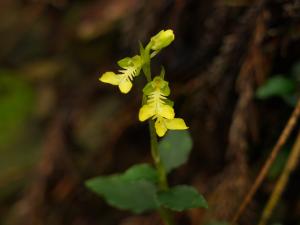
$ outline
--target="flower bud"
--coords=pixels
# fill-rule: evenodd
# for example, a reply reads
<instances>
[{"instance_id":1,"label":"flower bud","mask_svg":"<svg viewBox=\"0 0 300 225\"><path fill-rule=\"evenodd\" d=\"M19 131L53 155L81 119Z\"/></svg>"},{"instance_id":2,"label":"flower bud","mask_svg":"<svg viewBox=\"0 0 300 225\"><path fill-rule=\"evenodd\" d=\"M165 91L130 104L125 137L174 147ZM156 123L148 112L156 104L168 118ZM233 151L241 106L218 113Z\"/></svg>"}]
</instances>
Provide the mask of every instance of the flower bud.
<instances>
[{"instance_id":1,"label":"flower bud","mask_svg":"<svg viewBox=\"0 0 300 225\"><path fill-rule=\"evenodd\" d=\"M165 31L163 30L159 32L159 33L152 37L150 42L151 44L151 49L156 51L161 49L167 46L173 41L175 37L174 36L173 30L170 29Z\"/></svg>"}]
</instances>

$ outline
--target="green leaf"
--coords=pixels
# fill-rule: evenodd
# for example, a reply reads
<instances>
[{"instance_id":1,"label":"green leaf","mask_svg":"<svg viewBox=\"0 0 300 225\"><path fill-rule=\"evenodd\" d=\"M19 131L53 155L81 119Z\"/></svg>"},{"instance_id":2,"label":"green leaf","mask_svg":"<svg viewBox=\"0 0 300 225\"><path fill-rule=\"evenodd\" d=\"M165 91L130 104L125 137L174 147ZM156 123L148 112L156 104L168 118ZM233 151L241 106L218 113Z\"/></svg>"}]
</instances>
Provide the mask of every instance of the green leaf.
<instances>
[{"instance_id":1,"label":"green leaf","mask_svg":"<svg viewBox=\"0 0 300 225\"><path fill-rule=\"evenodd\" d=\"M116 207L120 209L125 209L130 210L135 213L139 213L155 209L159 207L159 206L156 194L156 188L154 184L146 180L132 180L124 179L124 177L117 175L106 177L99 177L91 179L86 182L86 186L101 196L112 206Z\"/></svg>"},{"instance_id":2,"label":"green leaf","mask_svg":"<svg viewBox=\"0 0 300 225\"><path fill-rule=\"evenodd\" d=\"M266 99L274 96L283 97L287 96L288 95L293 94L296 88L296 84L294 80L284 77L280 75L278 75L269 79L263 86L259 87L256 93L256 96L260 99Z\"/></svg>"},{"instance_id":3,"label":"green leaf","mask_svg":"<svg viewBox=\"0 0 300 225\"><path fill-rule=\"evenodd\" d=\"M135 165L128 169L123 175L123 179L132 181L134 180L138 180L142 179L153 182L153 183L157 182L158 179L156 170L151 166L147 164L138 164L140 165Z\"/></svg>"},{"instance_id":4,"label":"green leaf","mask_svg":"<svg viewBox=\"0 0 300 225\"><path fill-rule=\"evenodd\" d=\"M161 205L175 211L181 211L186 210L192 208L197 208L201 207L204 208L208 208L208 205L206 201L202 195L198 193L196 189L190 186L182 185L178 186L176 186L167 191L159 192L158 194L158 198Z\"/></svg>"},{"instance_id":5,"label":"green leaf","mask_svg":"<svg viewBox=\"0 0 300 225\"><path fill-rule=\"evenodd\" d=\"M159 146L158 147L161 158L167 172L169 172L173 169L178 167L186 162L191 151L192 147L192 139L188 131L184 130L179 130L181 131L168 131L167 135L159 142Z\"/></svg>"},{"instance_id":6,"label":"green leaf","mask_svg":"<svg viewBox=\"0 0 300 225\"><path fill-rule=\"evenodd\" d=\"M111 205L121 209L127 209L132 211L136 213L140 213L146 211L157 208L158 207L158 203L156 195L157 190L155 184L158 178L156 171L153 167L147 164L138 164L140 165L135 165L128 169L122 174L118 175L114 175L106 177L100 177L94 178L86 182L87 187L105 198L106 201ZM141 199L140 193L144 196Z\"/></svg>"}]
</instances>

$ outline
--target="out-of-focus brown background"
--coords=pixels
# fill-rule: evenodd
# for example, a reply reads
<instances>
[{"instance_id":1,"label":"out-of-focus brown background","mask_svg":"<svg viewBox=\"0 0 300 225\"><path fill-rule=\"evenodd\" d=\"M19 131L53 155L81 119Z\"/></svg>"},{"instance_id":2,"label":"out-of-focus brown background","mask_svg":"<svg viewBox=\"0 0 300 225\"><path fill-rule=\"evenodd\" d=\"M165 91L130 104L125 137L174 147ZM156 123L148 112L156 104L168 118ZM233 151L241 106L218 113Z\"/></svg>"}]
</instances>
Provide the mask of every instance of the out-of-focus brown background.
<instances>
[{"instance_id":1,"label":"out-of-focus brown background","mask_svg":"<svg viewBox=\"0 0 300 225\"><path fill-rule=\"evenodd\" d=\"M171 184L187 183L195 186L208 199L210 210L197 209L175 215L179 225L193 225L212 224L212 221L228 221L233 215L284 126L293 108L292 103L279 97L272 97L262 100L256 98L256 90L271 77L279 74L293 80L299 71L300 49L300 3L296 0L214 0L85 0L0 0L0 225L153 225L162 223L155 213L134 216L128 212L114 209L84 187L84 181L90 177L119 172L135 163L151 162L147 126L137 121L137 115L140 104L140 91L144 84L143 79L137 79L133 89L128 95L122 95L115 87L97 82L99 75L108 70L117 70L116 60L138 53L138 40L146 44L150 37L162 29L172 28L176 36L175 42L154 59L157 73L161 63L165 66L172 91L171 98L176 102L175 106L178 116L186 118L194 143L192 154L188 163L171 174L170 179ZM275 212L270 224L298 225L300 216L299 170L294 173ZM256 223L279 175L295 135L294 133L272 171L241 219L240 224L251 225Z\"/></svg>"}]
</instances>

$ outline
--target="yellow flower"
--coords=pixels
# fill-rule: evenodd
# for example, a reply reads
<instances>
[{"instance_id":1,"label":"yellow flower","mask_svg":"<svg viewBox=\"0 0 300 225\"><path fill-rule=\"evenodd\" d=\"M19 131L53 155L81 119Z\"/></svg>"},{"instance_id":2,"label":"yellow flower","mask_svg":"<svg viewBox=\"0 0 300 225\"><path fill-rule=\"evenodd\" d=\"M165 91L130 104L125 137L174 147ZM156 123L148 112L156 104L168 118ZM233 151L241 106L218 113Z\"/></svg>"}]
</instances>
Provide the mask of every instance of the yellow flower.
<instances>
[{"instance_id":1,"label":"yellow flower","mask_svg":"<svg viewBox=\"0 0 300 225\"><path fill-rule=\"evenodd\" d=\"M161 137L165 135L165 134L168 129L173 130L181 130L188 129L183 119L179 118L174 118L175 116L174 110L166 96L170 95L170 90L167 82L162 79L163 78L156 76L153 81L147 84L143 90L144 94L148 97L146 103L141 108L139 112L139 120L144 121L150 118L156 119L155 126L156 131L157 135Z\"/></svg>"},{"instance_id":2,"label":"yellow flower","mask_svg":"<svg viewBox=\"0 0 300 225\"><path fill-rule=\"evenodd\" d=\"M165 100L167 99L166 96L168 96L170 92L168 85L168 83L161 78L159 77L155 77L152 82L148 83L143 90L143 91L147 96L147 100L146 104L143 105L139 112L139 119L140 121L144 121L150 118L151 117L157 118L158 117L163 117L169 119L173 119L175 115L174 110L170 105L166 104Z\"/></svg>"},{"instance_id":3,"label":"yellow flower","mask_svg":"<svg viewBox=\"0 0 300 225\"><path fill-rule=\"evenodd\" d=\"M166 119L162 117L158 117L155 123L155 127L157 135L160 137L164 136L167 130L183 130L188 129L188 128L185 123L183 119L180 118Z\"/></svg>"},{"instance_id":4,"label":"yellow flower","mask_svg":"<svg viewBox=\"0 0 300 225\"><path fill-rule=\"evenodd\" d=\"M118 86L121 92L125 94L129 92L131 90L132 86L132 82L133 78L139 75L142 66L142 62L141 57L137 55L132 58L125 58L123 59L118 62L119 66L123 68L124 69L119 70L120 74L114 74L116 73L110 71L103 74L102 75L99 79L102 82L107 83Z\"/></svg>"}]
</instances>

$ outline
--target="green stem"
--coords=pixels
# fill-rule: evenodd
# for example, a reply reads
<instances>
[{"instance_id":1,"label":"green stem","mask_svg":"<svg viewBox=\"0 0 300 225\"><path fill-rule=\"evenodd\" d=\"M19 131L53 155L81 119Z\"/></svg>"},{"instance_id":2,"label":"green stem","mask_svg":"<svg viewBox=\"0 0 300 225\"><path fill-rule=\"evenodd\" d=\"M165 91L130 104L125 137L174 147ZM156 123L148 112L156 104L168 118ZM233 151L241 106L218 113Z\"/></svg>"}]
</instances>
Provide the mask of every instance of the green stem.
<instances>
[{"instance_id":1,"label":"green stem","mask_svg":"<svg viewBox=\"0 0 300 225\"><path fill-rule=\"evenodd\" d=\"M158 149L158 142L156 133L154 125L154 121L150 119L149 122L149 128L151 144L151 153L158 175L159 183L158 183L160 191L161 190L168 190L169 188L167 178L167 174L162 162L160 156ZM143 59L147 62L144 62L143 69L147 82L150 82L152 78L151 77L150 56L150 47L151 46L147 45L145 50L146 54L146 59ZM169 210L163 207L159 207L158 211L165 225L173 225L175 224L173 219L172 214ZM144 95L143 100L146 99Z\"/></svg>"},{"instance_id":2,"label":"green stem","mask_svg":"<svg viewBox=\"0 0 300 225\"><path fill-rule=\"evenodd\" d=\"M169 188L168 184L166 171L163 165L159 154L158 147L158 142L153 120L149 120L149 127L151 142L151 154L155 164L156 169L158 173L159 185L159 189L162 190L168 190ZM171 211L163 207L160 207L158 211L165 225L174 225L175 223L173 219Z\"/></svg>"},{"instance_id":3,"label":"green stem","mask_svg":"<svg viewBox=\"0 0 300 225\"><path fill-rule=\"evenodd\" d=\"M150 45L148 44L145 49L144 59L143 60L145 61L143 66L143 70L146 78L147 80L147 82L151 82L151 72L150 59L151 61L150 54Z\"/></svg>"},{"instance_id":4,"label":"green stem","mask_svg":"<svg viewBox=\"0 0 300 225\"><path fill-rule=\"evenodd\" d=\"M159 183L159 188L162 190L168 190L168 185L166 172L161 160L158 150L158 143L157 136L155 131L154 122L153 120L149 120L149 127L151 142L151 154L153 159L158 173Z\"/></svg>"},{"instance_id":5,"label":"green stem","mask_svg":"<svg viewBox=\"0 0 300 225\"><path fill-rule=\"evenodd\" d=\"M162 219L164 224L167 225L173 225L175 224L172 214L168 209L161 207L158 211L160 216Z\"/></svg>"}]
</instances>

